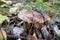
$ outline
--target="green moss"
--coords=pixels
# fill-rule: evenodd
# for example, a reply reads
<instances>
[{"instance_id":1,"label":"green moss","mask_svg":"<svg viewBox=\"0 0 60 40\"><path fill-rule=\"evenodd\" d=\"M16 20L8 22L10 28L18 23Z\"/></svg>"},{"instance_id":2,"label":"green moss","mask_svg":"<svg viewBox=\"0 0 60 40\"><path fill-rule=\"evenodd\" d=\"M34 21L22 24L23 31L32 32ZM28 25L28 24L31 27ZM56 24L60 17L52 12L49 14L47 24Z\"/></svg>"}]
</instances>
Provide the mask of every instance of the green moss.
<instances>
[{"instance_id":1,"label":"green moss","mask_svg":"<svg viewBox=\"0 0 60 40\"><path fill-rule=\"evenodd\" d=\"M0 5L5 4L6 4L6 3L0 0Z\"/></svg>"},{"instance_id":2,"label":"green moss","mask_svg":"<svg viewBox=\"0 0 60 40\"><path fill-rule=\"evenodd\" d=\"M58 34L57 35L60 39L60 34Z\"/></svg>"},{"instance_id":3,"label":"green moss","mask_svg":"<svg viewBox=\"0 0 60 40\"><path fill-rule=\"evenodd\" d=\"M0 40L3 40L2 36L1 38L0 36Z\"/></svg>"},{"instance_id":4,"label":"green moss","mask_svg":"<svg viewBox=\"0 0 60 40\"><path fill-rule=\"evenodd\" d=\"M5 20L9 21L9 18L6 16L0 16L0 24Z\"/></svg>"}]
</instances>

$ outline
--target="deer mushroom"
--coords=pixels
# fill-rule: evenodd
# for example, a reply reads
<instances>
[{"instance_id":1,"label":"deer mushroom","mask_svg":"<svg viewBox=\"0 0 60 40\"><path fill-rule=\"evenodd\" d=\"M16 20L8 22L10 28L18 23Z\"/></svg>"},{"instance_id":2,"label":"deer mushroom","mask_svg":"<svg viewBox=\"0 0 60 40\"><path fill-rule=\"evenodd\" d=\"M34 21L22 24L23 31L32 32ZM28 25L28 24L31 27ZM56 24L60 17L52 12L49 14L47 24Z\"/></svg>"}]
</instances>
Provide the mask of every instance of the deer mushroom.
<instances>
[{"instance_id":1,"label":"deer mushroom","mask_svg":"<svg viewBox=\"0 0 60 40\"><path fill-rule=\"evenodd\" d=\"M32 10L28 10L24 9L25 10L21 10L18 14L18 18L19 18L26 22L31 23L34 21L35 22L44 23L45 21L43 16L42 13L38 13L38 12Z\"/></svg>"}]
</instances>

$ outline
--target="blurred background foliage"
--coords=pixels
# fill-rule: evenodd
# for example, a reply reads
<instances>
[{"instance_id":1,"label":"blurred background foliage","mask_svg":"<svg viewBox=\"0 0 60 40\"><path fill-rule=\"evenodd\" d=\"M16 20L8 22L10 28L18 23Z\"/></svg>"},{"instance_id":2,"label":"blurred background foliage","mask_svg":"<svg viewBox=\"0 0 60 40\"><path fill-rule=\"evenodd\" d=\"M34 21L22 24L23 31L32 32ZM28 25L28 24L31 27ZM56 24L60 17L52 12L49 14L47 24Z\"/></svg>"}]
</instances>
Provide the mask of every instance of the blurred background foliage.
<instances>
[{"instance_id":1,"label":"blurred background foliage","mask_svg":"<svg viewBox=\"0 0 60 40\"><path fill-rule=\"evenodd\" d=\"M42 11L44 13L49 14L49 16L53 17L57 15L60 15L60 0L23 0L26 2L22 2L24 3L20 6L20 9L26 9L38 11ZM1 7L1 5L6 4L6 6L2 8L0 7L0 13L0 14L4 14L8 13L9 9L13 7L13 5L7 5L6 2L5 4L6 0L0 0L0 5ZM23 5L23 6L22 7L22 5Z\"/></svg>"},{"instance_id":2,"label":"blurred background foliage","mask_svg":"<svg viewBox=\"0 0 60 40\"><path fill-rule=\"evenodd\" d=\"M0 0L0 5L5 4L5 2Z\"/></svg>"}]
</instances>

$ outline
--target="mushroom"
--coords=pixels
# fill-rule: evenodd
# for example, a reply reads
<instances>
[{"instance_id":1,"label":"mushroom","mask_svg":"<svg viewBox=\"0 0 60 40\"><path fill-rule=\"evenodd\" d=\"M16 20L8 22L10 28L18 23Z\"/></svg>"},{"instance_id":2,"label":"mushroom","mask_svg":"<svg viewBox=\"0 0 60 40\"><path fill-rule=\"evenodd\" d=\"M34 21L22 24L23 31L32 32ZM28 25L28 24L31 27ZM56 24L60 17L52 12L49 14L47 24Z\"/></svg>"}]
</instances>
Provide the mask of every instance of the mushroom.
<instances>
[{"instance_id":1,"label":"mushroom","mask_svg":"<svg viewBox=\"0 0 60 40\"><path fill-rule=\"evenodd\" d=\"M18 18L19 18L26 22L30 23L35 22L44 23L45 21L43 16L42 13L38 13L38 12L32 10L28 10L24 9L25 10L21 10L18 14Z\"/></svg>"}]
</instances>

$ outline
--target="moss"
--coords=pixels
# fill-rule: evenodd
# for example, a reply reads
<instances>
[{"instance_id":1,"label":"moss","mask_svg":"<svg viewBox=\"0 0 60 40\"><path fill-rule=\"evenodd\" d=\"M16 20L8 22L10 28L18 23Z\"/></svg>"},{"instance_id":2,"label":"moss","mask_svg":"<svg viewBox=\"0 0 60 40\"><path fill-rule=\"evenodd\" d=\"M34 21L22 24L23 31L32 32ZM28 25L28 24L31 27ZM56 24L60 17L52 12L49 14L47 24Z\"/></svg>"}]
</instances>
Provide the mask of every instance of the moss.
<instances>
[{"instance_id":1,"label":"moss","mask_svg":"<svg viewBox=\"0 0 60 40\"><path fill-rule=\"evenodd\" d=\"M1 1L0 0L0 5L5 4L7 4L5 2Z\"/></svg>"},{"instance_id":2,"label":"moss","mask_svg":"<svg viewBox=\"0 0 60 40\"><path fill-rule=\"evenodd\" d=\"M1 38L0 36L0 40L3 40L2 36Z\"/></svg>"}]
</instances>

